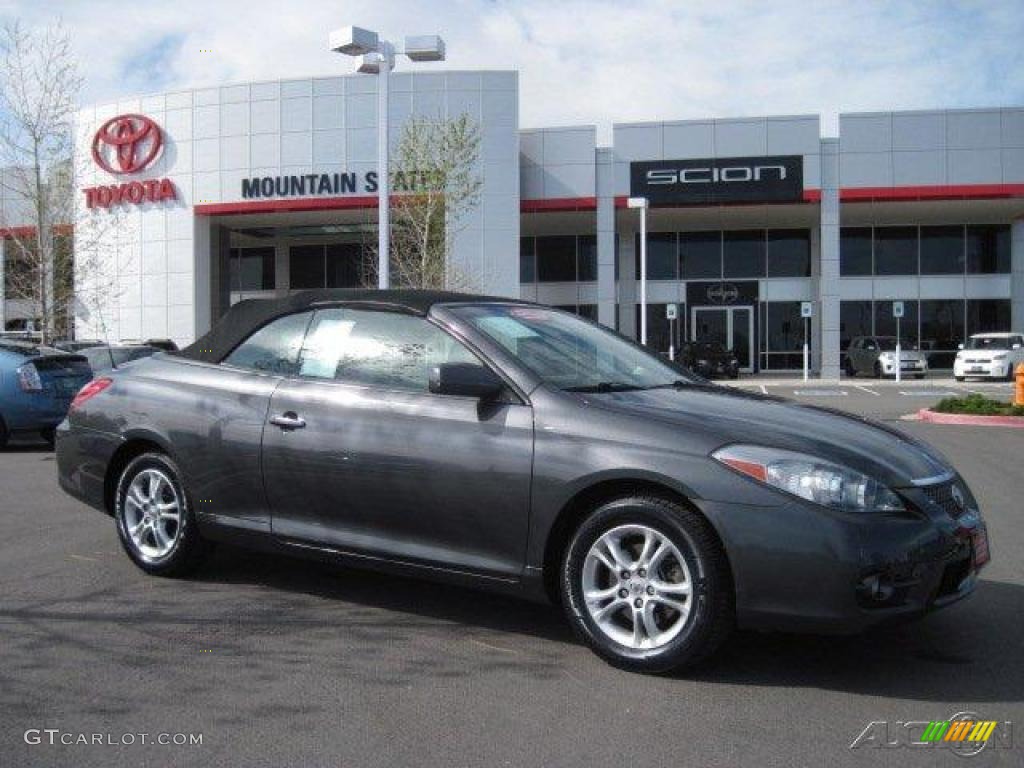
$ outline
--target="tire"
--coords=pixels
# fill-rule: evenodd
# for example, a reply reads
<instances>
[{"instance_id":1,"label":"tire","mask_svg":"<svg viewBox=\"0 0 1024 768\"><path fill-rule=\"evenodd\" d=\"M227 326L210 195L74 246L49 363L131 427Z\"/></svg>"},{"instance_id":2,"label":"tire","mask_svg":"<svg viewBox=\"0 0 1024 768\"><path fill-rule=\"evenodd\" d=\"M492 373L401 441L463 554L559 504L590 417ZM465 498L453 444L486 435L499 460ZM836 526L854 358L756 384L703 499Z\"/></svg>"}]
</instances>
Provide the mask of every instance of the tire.
<instances>
[{"instance_id":1,"label":"tire","mask_svg":"<svg viewBox=\"0 0 1024 768\"><path fill-rule=\"evenodd\" d=\"M656 496L639 495L621 498L601 505L573 532L561 564L560 585L563 606L576 634L597 654L615 666L637 672L658 673L695 664L711 655L730 634L735 624L734 592L728 561L716 535L704 517L681 505ZM616 572L607 567L596 552L609 556L605 544L609 538L617 543L624 566L616 563ZM645 561L640 551L646 535L659 544ZM637 566L642 561L658 569L649 582ZM583 591L604 590L605 595L588 603ZM634 612L638 603L644 605L640 615L650 617L654 631ZM672 600L687 612L669 607L665 600ZM688 597L679 591L690 585ZM628 569L629 579L620 578Z\"/></svg>"},{"instance_id":2,"label":"tire","mask_svg":"<svg viewBox=\"0 0 1024 768\"><path fill-rule=\"evenodd\" d=\"M873 369L875 379L882 379L882 372L880 364L876 362Z\"/></svg>"},{"instance_id":3,"label":"tire","mask_svg":"<svg viewBox=\"0 0 1024 768\"><path fill-rule=\"evenodd\" d=\"M9 439L9 433L7 429L6 425L2 417L0 417L0 450L4 450L7 446Z\"/></svg>"},{"instance_id":4,"label":"tire","mask_svg":"<svg viewBox=\"0 0 1024 768\"><path fill-rule=\"evenodd\" d=\"M39 434L42 439L46 442L51 450L55 447L55 428L41 429Z\"/></svg>"},{"instance_id":5,"label":"tire","mask_svg":"<svg viewBox=\"0 0 1024 768\"><path fill-rule=\"evenodd\" d=\"M122 545L129 556L138 567L149 574L168 577L185 576L195 571L201 564L211 546L200 536L187 494L181 482L181 472L168 456L157 453L146 453L132 460L123 471L119 479L115 499L115 524ZM162 511L151 501L146 492L157 495L157 503L167 508ZM135 536L129 531L142 524L141 532ZM170 516L175 510L178 516L176 521Z\"/></svg>"},{"instance_id":6,"label":"tire","mask_svg":"<svg viewBox=\"0 0 1024 768\"><path fill-rule=\"evenodd\" d=\"M922 380L925 378L925 374L921 373L923 374L916 374L915 373L914 378L918 380Z\"/></svg>"},{"instance_id":7,"label":"tire","mask_svg":"<svg viewBox=\"0 0 1024 768\"><path fill-rule=\"evenodd\" d=\"M736 372L732 372L729 374L729 378L733 380L738 380L739 376L739 372L737 370Z\"/></svg>"},{"instance_id":8,"label":"tire","mask_svg":"<svg viewBox=\"0 0 1024 768\"><path fill-rule=\"evenodd\" d=\"M1013 382L1015 379L1015 373L1014 366L1010 365L1004 378L1004 381L1009 382Z\"/></svg>"},{"instance_id":9,"label":"tire","mask_svg":"<svg viewBox=\"0 0 1024 768\"><path fill-rule=\"evenodd\" d=\"M963 376L956 376L954 377L957 382L961 382L965 381L965 377Z\"/></svg>"},{"instance_id":10,"label":"tire","mask_svg":"<svg viewBox=\"0 0 1024 768\"><path fill-rule=\"evenodd\" d=\"M851 361L848 358L845 362L844 366L847 377L852 378L856 377L856 372Z\"/></svg>"}]
</instances>

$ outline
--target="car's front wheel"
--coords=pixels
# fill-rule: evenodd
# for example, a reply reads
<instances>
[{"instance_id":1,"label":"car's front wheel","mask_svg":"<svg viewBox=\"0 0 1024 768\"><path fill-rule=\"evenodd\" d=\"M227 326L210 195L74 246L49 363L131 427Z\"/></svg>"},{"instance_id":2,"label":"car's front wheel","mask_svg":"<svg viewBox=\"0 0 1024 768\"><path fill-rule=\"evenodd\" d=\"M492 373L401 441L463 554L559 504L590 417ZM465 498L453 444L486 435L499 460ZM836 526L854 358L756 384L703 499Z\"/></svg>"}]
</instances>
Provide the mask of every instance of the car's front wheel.
<instances>
[{"instance_id":1,"label":"car's front wheel","mask_svg":"<svg viewBox=\"0 0 1024 768\"><path fill-rule=\"evenodd\" d=\"M578 635L598 654L618 666L643 672L660 672L695 663L713 653L734 627L734 601L730 572L726 556L713 530L703 517L683 505L655 496L632 496L605 503L591 514L572 536L563 559L561 575L562 598L568 617Z\"/></svg>"},{"instance_id":2,"label":"car's front wheel","mask_svg":"<svg viewBox=\"0 0 1024 768\"><path fill-rule=\"evenodd\" d=\"M115 521L122 545L135 564L148 573L164 576L181 576L189 574L201 564L209 545L201 538L176 464L166 455L155 453L146 453L132 460L121 473L116 494Z\"/></svg>"}]
</instances>

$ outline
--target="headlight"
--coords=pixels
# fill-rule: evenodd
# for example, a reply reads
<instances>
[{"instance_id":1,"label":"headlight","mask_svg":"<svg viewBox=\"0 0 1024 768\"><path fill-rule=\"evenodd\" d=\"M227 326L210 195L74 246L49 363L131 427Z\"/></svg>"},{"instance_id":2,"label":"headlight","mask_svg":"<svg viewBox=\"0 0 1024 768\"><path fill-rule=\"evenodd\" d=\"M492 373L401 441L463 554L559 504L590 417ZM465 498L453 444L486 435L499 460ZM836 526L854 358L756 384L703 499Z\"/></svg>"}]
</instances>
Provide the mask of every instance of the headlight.
<instances>
[{"instance_id":1,"label":"headlight","mask_svg":"<svg viewBox=\"0 0 1024 768\"><path fill-rule=\"evenodd\" d=\"M890 489L871 478L849 468L812 456L796 452L753 445L730 445L716 451L711 456L735 470L763 483L799 497L833 509L857 512L897 512L906 510L903 502Z\"/></svg>"}]
</instances>

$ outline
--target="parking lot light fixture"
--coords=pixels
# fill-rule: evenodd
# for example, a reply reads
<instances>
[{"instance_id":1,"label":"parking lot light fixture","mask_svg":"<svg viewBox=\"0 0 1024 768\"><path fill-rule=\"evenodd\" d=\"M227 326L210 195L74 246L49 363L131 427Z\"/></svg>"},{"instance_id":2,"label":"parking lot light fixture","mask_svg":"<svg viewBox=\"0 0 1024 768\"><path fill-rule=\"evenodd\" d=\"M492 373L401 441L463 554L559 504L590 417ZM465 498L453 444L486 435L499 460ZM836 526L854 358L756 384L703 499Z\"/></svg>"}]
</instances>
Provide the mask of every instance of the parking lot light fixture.
<instances>
[{"instance_id":1,"label":"parking lot light fixture","mask_svg":"<svg viewBox=\"0 0 1024 768\"><path fill-rule=\"evenodd\" d=\"M378 32L355 26L347 26L329 33L329 46L332 51L359 58L358 72L378 76L378 187L378 289L389 288L389 256L390 210L388 88L390 71L394 68L396 55L403 55L415 62L444 61L445 47L443 39L437 35L406 36L402 48L380 37Z\"/></svg>"},{"instance_id":2,"label":"parking lot light fixture","mask_svg":"<svg viewBox=\"0 0 1024 768\"><path fill-rule=\"evenodd\" d=\"M627 201L627 206L632 209L640 209L640 314L640 334L641 344L647 346L647 289L646 285L647 277L647 221L648 199L644 197L630 197Z\"/></svg>"}]
</instances>

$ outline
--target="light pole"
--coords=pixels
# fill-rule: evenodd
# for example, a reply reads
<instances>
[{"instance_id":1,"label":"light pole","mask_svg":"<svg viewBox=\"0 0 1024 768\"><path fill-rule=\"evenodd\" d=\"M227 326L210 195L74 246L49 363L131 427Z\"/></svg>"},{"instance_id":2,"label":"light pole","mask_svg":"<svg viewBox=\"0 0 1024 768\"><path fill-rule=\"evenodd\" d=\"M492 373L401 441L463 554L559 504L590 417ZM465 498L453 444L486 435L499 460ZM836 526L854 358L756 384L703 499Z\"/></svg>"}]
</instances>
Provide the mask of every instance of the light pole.
<instances>
[{"instance_id":1,"label":"light pole","mask_svg":"<svg viewBox=\"0 0 1024 768\"><path fill-rule=\"evenodd\" d=\"M350 25L329 34L329 46L333 51L360 58L358 72L378 75L378 112L377 116L378 132L378 289L389 288L389 236L390 228L389 205L390 188L389 165L389 101L388 88L390 71L395 67L395 55L402 54L413 61L442 61L445 57L444 39L437 35L417 36L407 36L402 47L381 38L377 32Z\"/></svg>"},{"instance_id":2,"label":"light pole","mask_svg":"<svg viewBox=\"0 0 1024 768\"><path fill-rule=\"evenodd\" d=\"M627 206L632 209L640 209L640 306L641 310L640 315L641 321L640 336L641 344L646 346L647 342L647 289L646 285L647 277L647 221L648 199L644 197L630 197L627 201Z\"/></svg>"}]
</instances>

